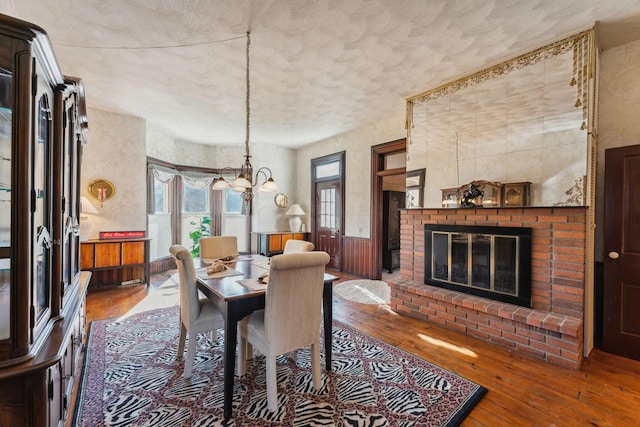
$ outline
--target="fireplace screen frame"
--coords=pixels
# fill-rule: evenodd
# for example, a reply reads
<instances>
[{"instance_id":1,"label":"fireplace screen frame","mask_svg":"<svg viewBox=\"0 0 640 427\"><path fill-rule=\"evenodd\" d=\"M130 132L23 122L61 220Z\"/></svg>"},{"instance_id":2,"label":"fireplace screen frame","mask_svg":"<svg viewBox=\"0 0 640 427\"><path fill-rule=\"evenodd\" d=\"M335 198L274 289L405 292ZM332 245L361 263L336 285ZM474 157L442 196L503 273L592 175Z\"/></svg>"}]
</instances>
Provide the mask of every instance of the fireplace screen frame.
<instances>
[{"instance_id":1,"label":"fireplace screen frame","mask_svg":"<svg viewBox=\"0 0 640 427\"><path fill-rule=\"evenodd\" d=\"M425 224L424 230L425 256L425 270L424 283L430 285L474 295L498 301L531 308L531 242L532 228L522 227L476 226L448 224ZM515 239L516 254L515 259L515 293L510 293L492 290L470 284L472 275L468 274L465 285L461 280L452 280L452 235L466 234L469 244L468 253L465 266L471 273L473 262L473 248L474 236L479 236L483 238L490 237L490 277L491 287L493 287L495 276L494 242L496 237L503 238ZM434 233L448 235L448 268L448 281L435 277L434 266L434 248L433 239Z\"/></svg>"}]
</instances>

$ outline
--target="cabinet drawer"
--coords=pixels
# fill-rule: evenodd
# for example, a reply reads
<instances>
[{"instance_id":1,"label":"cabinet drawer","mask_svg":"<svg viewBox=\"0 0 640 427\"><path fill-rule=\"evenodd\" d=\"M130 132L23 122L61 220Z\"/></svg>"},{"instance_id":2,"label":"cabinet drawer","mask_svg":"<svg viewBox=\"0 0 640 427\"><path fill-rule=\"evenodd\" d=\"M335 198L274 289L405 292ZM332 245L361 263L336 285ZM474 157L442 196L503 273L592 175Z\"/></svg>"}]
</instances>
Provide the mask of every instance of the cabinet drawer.
<instances>
[{"instance_id":1,"label":"cabinet drawer","mask_svg":"<svg viewBox=\"0 0 640 427\"><path fill-rule=\"evenodd\" d=\"M145 242L122 242L122 265L139 264L143 264L145 261Z\"/></svg>"},{"instance_id":2,"label":"cabinet drawer","mask_svg":"<svg viewBox=\"0 0 640 427\"><path fill-rule=\"evenodd\" d=\"M99 268L115 266L119 266L121 258L120 243L102 243L95 246L95 268Z\"/></svg>"},{"instance_id":3,"label":"cabinet drawer","mask_svg":"<svg viewBox=\"0 0 640 427\"><path fill-rule=\"evenodd\" d=\"M88 243L81 243L80 255L81 269L85 270L86 269L90 269L94 268L94 244Z\"/></svg>"},{"instance_id":4,"label":"cabinet drawer","mask_svg":"<svg viewBox=\"0 0 640 427\"><path fill-rule=\"evenodd\" d=\"M268 238L268 248L269 252L277 252L282 251L283 246L282 239L283 235L269 235Z\"/></svg>"},{"instance_id":5,"label":"cabinet drawer","mask_svg":"<svg viewBox=\"0 0 640 427\"><path fill-rule=\"evenodd\" d=\"M277 250L282 251L283 251L287 241L292 239L296 239L295 235L291 234L286 234L281 236L281 244L279 249Z\"/></svg>"}]
</instances>

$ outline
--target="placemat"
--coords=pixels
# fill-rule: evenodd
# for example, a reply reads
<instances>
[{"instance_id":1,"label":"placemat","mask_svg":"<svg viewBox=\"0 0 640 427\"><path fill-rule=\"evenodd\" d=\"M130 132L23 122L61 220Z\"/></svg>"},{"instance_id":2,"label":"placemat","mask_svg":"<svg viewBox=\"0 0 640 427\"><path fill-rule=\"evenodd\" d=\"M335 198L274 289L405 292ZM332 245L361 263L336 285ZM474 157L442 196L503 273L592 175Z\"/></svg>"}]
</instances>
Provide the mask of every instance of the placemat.
<instances>
[{"instance_id":1,"label":"placemat","mask_svg":"<svg viewBox=\"0 0 640 427\"><path fill-rule=\"evenodd\" d=\"M238 284L239 283L246 288L252 290L266 290L267 288L267 283L259 282L257 278L250 278L246 279L238 280Z\"/></svg>"},{"instance_id":2,"label":"placemat","mask_svg":"<svg viewBox=\"0 0 640 427\"><path fill-rule=\"evenodd\" d=\"M243 273L227 266L226 270L219 272L207 274L207 267L196 270L198 277L205 279L210 279L221 278L230 276L243 275Z\"/></svg>"}]
</instances>

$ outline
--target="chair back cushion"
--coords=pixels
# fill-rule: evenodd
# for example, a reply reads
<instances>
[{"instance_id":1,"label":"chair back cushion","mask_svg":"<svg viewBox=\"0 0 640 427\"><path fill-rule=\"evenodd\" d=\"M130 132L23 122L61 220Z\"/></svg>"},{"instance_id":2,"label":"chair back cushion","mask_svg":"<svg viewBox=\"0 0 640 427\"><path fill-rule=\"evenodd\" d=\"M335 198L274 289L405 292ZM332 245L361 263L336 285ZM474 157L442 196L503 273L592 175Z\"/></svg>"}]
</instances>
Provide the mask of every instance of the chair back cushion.
<instances>
[{"instance_id":1,"label":"chair back cushion","mask_svg":"<svg viewBox=\"0 0 640 427\"><path fill-rule=\"evenodd\" d=\"M200 307L197 286L197 279L193 259L189 250L185 247L181 245L172 245L169 250L171 254L176 260L180 281L179 290L180 288L180 313L182 321L187 327L198 318Z\"/></svg>"},{"instance_id":2,"label":"chair back cushion","mask_svg":"<svg viewBox=\"0 0 640 427\"><path fill-rule=\"evenodd\" d=\"M329 256L326 252L316 251L277 255L271 258L268 284L267 288L264 318L265 322L265 334L276 354L281 354L318 341L320 324L325 267L329 261Z\"/></svg>"},{"instance_id":3,"label":"chair back cushion","mask_svg":"<svg viewBox=\"0 0 640 427\"><path fill-rule=\"evenodd\" d=\"M233 236L210 236L208 237L203 237L199 239L200 253L201 258L212 259L217 259L229 256L238 256L237 241L237 237Z\"/></svg>"},{"instance_id":4,"label":"chair back cushion","mask_svg":"<svg viewBox=\"0 0 640 427\"><path fill-rule=\"evenodd\" d=\"M290 253L307 252L313 251L315 245L311 242L305 241L303 240L291 239L286 241L283 253L286 254Z\"/></svg>"}]
</instances>

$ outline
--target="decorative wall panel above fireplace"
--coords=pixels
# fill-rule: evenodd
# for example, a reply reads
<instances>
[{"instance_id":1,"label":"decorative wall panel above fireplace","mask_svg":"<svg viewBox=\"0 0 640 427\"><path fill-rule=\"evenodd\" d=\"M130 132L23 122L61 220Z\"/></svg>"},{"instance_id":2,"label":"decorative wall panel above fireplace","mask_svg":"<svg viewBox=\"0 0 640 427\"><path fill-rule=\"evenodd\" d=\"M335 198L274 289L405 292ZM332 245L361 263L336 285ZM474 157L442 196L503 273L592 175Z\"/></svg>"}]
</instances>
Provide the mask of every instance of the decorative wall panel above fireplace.
<instances>
[{"instance_id":1,"label":"decorative wall panel above fireplace","mask_svg":"<svg viewBox=\"0 0 640 427\"><path fill-rule=\"evenodd\" d=\"M425 283L500 301L527 307L531 307L531 228L451 225L442 225L426 224L425 229Z\"/></svg>"},{"instance_id":2,"label":"decorative wall panel above fireplace","mask_svg":"<svg viewBox=\"0 0 640 427\"><path fill-rule=\"evenodd\" d=\"M407 99L407 170L426 168L423 208L441 208L441 189L458 187L477 178L498 182L531 182L530 206L588 206L593 201L589 199L588 160L591 155L589 132L593 130L597 87L595 78L597 55L593 31L587 31L553 43L447 84Z\"/></svg>"}]
</instances>

